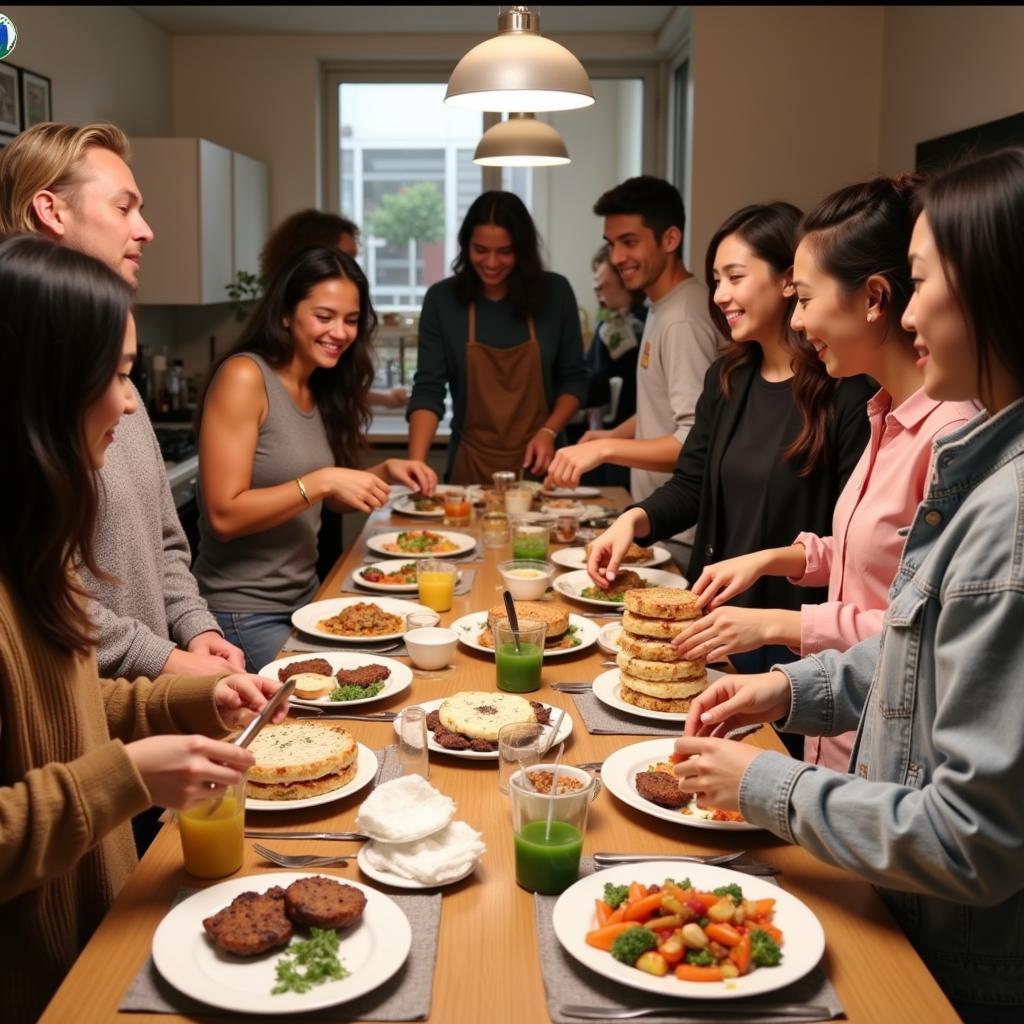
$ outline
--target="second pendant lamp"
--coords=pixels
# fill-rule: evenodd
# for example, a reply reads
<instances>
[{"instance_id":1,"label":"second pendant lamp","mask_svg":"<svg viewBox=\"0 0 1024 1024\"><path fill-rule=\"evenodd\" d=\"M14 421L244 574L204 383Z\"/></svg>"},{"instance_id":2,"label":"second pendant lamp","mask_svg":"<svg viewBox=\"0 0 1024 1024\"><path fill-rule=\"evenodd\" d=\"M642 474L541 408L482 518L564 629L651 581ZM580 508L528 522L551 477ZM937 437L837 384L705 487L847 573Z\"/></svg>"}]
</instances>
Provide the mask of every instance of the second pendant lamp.
<instances>
[{"instance_id":1,"label":"second pendant lamp","mask_svg":"<svg viewBox=\"0 0 1024 1024\"><path fill-rule=\"evenodd\" d=\"M501 166L516 167L565 165L571 162L564 142L559 133L551 126L536 119L533 113L509 113L508 120L498 123L487 130L481 138L474 153L473 162L482 166Z\"/></svg>"}]
</instances>

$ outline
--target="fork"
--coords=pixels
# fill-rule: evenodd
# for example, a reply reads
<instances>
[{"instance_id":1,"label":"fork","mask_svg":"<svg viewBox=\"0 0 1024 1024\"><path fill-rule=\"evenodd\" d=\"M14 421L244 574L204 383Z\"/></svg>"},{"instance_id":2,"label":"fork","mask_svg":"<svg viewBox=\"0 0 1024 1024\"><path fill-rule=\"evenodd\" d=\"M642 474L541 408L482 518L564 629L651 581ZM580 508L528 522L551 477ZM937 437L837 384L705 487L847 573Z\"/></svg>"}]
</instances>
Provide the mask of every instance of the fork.
<instances>
[{"instance_id":1,"label":"fork","mask_svg":"<svg viewBox=\"0 0 1024 1024\"><path fill-rule=\"evenodd\" d=\"M288 868L339 866L346 866L349 858L334 856L298 855L290 855L271 850L259 844L253 844L253 849L265 859L280 866Z\"/></svg>"},{"instance_id":2,"label":"fork","mask_svg":"<svg viewBox=\"0 0 1024 1024\"><path fill-rule=\"evenodd\" d=\"M597 761L593 761L589 762L578 763L575 767L585 770L592 770L600 772L603 764L603 762Z\"/></svg>"},{"instance_id":3,"label":"fork","mask_svg":"<svg viewBox=\"0 0 1024 1024\"><path fill-rule=\"evenodd\" d=\"M550 686L554 690L567 693L581 693L590 691L593 685L589 683L555 683Z\"/></svg>"}]
</instances>

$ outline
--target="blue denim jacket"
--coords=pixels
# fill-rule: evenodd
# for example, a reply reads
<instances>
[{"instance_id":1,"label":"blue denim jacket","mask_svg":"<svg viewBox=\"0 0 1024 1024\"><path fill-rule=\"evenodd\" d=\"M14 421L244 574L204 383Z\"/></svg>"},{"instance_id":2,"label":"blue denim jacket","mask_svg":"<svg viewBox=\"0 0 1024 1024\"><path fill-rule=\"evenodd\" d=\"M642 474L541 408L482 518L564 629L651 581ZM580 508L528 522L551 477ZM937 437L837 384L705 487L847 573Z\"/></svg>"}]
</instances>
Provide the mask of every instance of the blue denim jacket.
<instances>
[{"instance_id":1,"label":"blue denim jacket","mask_svg":"<svg viewBox=\"0 0 1024 1024\"><path fill-rule=\"evenodd\" d=\"M991 418L984 414L935 444L934 479L911 524L882 633L842 653L828 652L780 667L792 682L792 711L783 728L811 735L834 735L859 726L849 776L793 760L772 751L758 756L744 773L739 804L745 818L872 882L949 997L974 1002L1024 1004L1024 399Z\"/></svg>"}]
</instances>

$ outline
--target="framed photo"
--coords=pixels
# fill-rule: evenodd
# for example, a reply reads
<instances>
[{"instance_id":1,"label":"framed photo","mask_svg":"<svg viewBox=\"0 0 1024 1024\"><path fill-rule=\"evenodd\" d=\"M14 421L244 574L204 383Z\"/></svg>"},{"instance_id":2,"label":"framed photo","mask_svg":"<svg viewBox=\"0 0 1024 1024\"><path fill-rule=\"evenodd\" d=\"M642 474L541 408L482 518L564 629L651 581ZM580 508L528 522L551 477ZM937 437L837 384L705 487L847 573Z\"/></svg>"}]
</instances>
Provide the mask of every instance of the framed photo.
<instances>
[{"instance_id":1,"label":"framed photo","mask_svg":"<svg viewBox=\"0 0 1024 1024\"><path fill-rule=\"evenodd\" d=\"M21 99L22 129L26 129L38 124L52 120L51 80L47 77L22 69L20 73L21 85Z\"/></svg>"},{"instance_id":2,"label":"framed photo","mask_svg":"<svg viewBox=\"0 0 1024 1024\"><path fill-rule=\"evenodd\" d=\"M18 68L0 61L0 132L14 135L21 131L23 126L21 120L21 105L19 95Z\"/></svg>"}]
</instances>

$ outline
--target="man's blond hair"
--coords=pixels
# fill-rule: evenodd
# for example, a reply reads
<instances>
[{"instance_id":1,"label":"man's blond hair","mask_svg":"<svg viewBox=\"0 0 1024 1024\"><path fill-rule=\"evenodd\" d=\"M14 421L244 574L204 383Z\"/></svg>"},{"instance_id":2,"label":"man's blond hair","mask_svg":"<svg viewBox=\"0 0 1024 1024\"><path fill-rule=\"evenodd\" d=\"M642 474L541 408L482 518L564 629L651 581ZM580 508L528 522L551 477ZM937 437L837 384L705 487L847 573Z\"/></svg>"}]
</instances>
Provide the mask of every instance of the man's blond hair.
<instances>
[{"instance_id":1,"label":"man's blond hair","mask_svg":"<svg viewBox=\"0 0 1024 1024\"><path fill-rule=\"evenodd\" d=\"M73 203L78 186L84 181L81 165L88 149L100 148L109 150L126 160L129 150L128 138L122 129L112 123L95 123L79 126L50 122L46 122L28 129L17 136L0 154L0 232L22 232L37 233L40 229L32 204L33 197L42 190L49 190L62 195L67 201Z\"/></svg>"}]
</instances>

